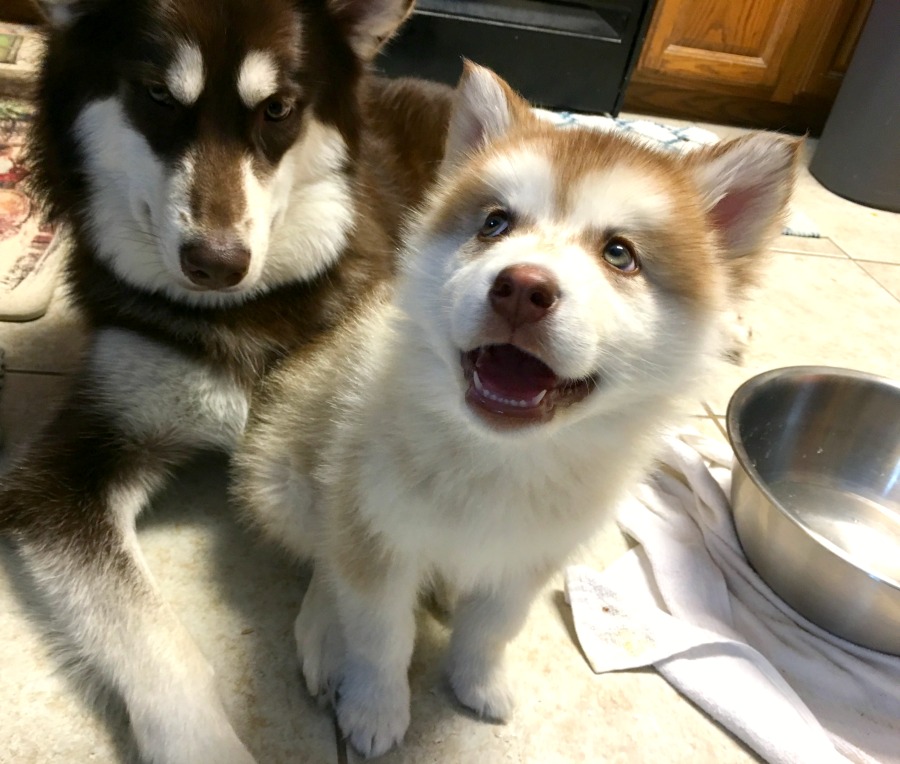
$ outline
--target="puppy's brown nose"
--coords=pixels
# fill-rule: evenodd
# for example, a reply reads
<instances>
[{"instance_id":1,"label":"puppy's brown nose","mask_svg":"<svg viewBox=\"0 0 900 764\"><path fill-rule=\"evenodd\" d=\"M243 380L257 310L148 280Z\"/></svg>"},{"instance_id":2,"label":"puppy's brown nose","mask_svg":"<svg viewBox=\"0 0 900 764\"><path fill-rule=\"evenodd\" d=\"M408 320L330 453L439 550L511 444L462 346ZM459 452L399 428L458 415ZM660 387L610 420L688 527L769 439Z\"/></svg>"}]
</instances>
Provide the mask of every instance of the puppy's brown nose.
<instances>
[{"instance_id":1,"label":"puppy's brown nose","mask_svg":"<svg viewBox=\"0 0 900 764\"><path fill-rule=\"evenodd\" d=\"M537 322L544 318L557 301L560 295L559 285L551 272L540 266L528 264L519 264L504 268L497 276L489 292L490 303L494 311L508 321L512 330L524 324Z\"/></svg>"},{"instance_id":2,"label":"puppy's brown nose","mask_svg":"<svg viewBox=\"0 0 900 764\"><path fill-rule=\"evenodd\" d=\"M249 249L241 243L229 238L194 239L182 245L180 251L180 262L183 273L196 285L211 290L223 289L237 285L248 272L251 257Z\"/></svg>"}]
</instances>

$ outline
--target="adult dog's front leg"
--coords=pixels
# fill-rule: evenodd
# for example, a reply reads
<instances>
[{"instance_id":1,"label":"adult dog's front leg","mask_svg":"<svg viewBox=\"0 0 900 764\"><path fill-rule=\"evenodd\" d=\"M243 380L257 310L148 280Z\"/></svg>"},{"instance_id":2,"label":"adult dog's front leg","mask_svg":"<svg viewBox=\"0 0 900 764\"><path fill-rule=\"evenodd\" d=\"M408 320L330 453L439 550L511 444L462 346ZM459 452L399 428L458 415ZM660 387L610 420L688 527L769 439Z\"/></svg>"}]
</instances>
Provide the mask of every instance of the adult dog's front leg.
<instances>
[{"instance_id":1,"label":"adult dog's front leg","mask_svg":"<svg viewBox=\"0 0 900 764\"><path fill-rule=\"evenodd\" d=\"M17 456L0 481L0 531L16 543L28 572L46 601L82 674L114 689L124 700L142 759L153 764L251 764L253 759L231 726L216 690L211 668L156 588L138 544L134 521L170 471L201 446L224 446L242 429L246 403L239 391L223 377L158 344L128 333L108 331L96 338L87 373L78 380L75 393L32 447Z\"/></svg>"},{"instance_id":2,"label":"adult dog's front leg","mask_svg":"<svg viewBox=\"0 0 900 764\"><path fill-rule=\"evenodd\" d=\"M6 477L0 490L0 505L28 572L50 607L57 626L66 634L72 656L89 677L113 688L123 698L142 759L153 764L193 764L216 761L231 764L250 764L254 761L233 730L216 691L212 670L172 611L157 592L135 537L134 516L164 473L166 465L154 459L111 453L82 431L83 442L55 443L52 452L42 449ZM94 472L85 480L86 469Z\"/></svg>"}]
</instances>

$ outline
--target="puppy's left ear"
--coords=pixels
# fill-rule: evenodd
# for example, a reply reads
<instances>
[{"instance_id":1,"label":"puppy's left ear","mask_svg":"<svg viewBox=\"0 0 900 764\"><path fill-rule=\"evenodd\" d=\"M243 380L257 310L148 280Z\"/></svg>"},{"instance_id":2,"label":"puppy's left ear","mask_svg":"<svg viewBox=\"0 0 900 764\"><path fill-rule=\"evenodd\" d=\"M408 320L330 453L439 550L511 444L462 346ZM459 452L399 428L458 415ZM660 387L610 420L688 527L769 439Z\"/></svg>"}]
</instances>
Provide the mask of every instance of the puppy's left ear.
<instances>
[{"instance_id":1,"label":"puppy's left ear","mask_svg":"<svg viewBox=\"0 0 900 764\"><path fill-rule=\"evenodd\" d=\"M327 5L332 15L343 28L352 49L360 59L367 62L373 59L387 40L395 33L402 23L412 12L414 0L327 0Z\"/></svg>"},{"instance_id":2,"label":"puppy's left ear","mask_svg":"<svg viewBox=\"0 0 900 764\"><path fill-rule=\"evenodd\" d=\"M485 145L509 132L515 125L535 120L528 103L520 96L501 78L492 71L466 60L460 80L456 88L445 147L444 164L445 169L460 163L467 156Z\"/></svg>"},{"instance_id":3,"label":"puppy's left ear","mask_svg":"<svg viewBox=\"0 0 900 764\"><path fill-rule=\"evenodd\" d=\"M691 154L687 157L710 221L728 258L741 258L764 251L781 229L786 217L788 204L793 188L801 140L773 133L759 132Z\"/></svg>"}]
</instances>

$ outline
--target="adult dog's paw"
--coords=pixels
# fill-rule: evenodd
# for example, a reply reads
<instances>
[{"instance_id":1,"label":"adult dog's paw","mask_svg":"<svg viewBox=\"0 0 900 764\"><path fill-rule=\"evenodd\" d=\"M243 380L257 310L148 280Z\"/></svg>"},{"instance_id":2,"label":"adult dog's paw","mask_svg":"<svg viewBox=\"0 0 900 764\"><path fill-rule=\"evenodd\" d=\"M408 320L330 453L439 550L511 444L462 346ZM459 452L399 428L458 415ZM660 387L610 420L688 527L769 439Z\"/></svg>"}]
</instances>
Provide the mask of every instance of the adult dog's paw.
<instances>
[{"instance_id":1,"label":"adult dog's paw","mask_svg":"<svg viewBox=\"0 0 900 764\"><path fill-rule=\"evenodd\" d=\"M366 758L380 756L402 741L410 721L410 696L409 687L405 677L396 681L380 680L370 668L358 667L347 667L334 702L339 726L354 749Z\"/></svg>"}]
</instances>

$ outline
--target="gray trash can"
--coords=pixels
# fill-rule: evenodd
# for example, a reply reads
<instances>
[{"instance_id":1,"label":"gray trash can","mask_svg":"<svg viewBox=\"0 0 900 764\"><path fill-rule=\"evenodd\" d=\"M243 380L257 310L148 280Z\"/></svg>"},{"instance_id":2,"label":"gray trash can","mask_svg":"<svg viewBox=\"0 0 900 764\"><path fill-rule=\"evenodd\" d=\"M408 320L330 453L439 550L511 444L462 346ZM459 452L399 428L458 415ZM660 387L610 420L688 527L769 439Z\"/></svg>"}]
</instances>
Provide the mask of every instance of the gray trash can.
<instances>
[{"instance_id":1,"label":"gray trash can","mask_svg":"<svg viewBox=\"0 0 900 764\"><path fill-rule=\"evenodd\" d=\"M844 79L825 126L809 168L811 173L828 189L841 196L868 206L896 212L900 210L900 0L875 0Z\"/></svg>"}]
</instances>

